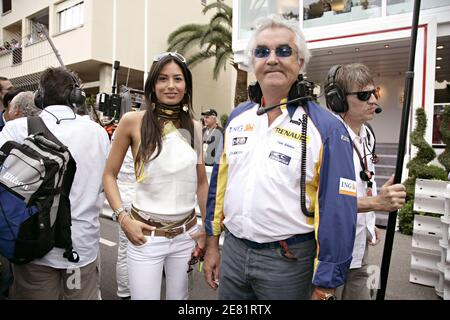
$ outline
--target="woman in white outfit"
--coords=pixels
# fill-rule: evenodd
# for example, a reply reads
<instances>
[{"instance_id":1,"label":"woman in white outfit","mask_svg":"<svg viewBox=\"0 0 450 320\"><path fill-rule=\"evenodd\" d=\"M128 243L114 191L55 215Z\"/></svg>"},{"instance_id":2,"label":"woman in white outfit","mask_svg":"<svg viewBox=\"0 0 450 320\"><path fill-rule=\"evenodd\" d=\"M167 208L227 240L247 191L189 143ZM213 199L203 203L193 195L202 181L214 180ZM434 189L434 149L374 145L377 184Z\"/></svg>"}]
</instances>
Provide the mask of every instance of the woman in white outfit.
<instances>
[{"instance_id":1,"label":"woman in white outfit","mask_svg":"<svg viewBox=\"0 0 450 320\"><path fill-rule=\"evenodd\" d=\"M167 52L156 56L145 85L145 96L149 107L147 111L128 113L123 116L115 132L115 137L104 172L103 181L106 196L113 211L113 217L117 220L128 239L127 258L131 299L160 299L163 267L166 275L166 299L188 299L188 271L192 256L201 256L205 242L205 234L202 227L198 226L195 213L196 197L204 220L208 184L202 154L202 132L200 123L193 120L192 109L192 77L184 57L177 53ZM129 146L132 151L136 176L136 193L130 211L125 210L117 184L117 176Z\"/></svg>"}]
</instances>

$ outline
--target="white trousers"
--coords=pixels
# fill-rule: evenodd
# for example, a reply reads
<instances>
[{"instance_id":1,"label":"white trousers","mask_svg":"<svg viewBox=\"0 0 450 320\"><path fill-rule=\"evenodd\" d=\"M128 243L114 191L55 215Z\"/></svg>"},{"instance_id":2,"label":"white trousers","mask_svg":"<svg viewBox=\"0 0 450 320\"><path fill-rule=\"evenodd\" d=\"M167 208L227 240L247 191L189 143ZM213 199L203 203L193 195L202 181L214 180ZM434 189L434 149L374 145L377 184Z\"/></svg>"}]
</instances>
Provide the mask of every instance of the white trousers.
<instances>
[{"instance_id":1,"label":"white trousers","mask_svg":"<svg viewBox=\"0 0 450 320\"><path fill-rule=\"evenodd\" d=\"M190 259L196 243L191 236L199 230L198 224L186 232L179 235L171 239L164 237L146 236L147 241L144 245L136 246L128 242L127 260L130 292L132 300L161 300L161 292L162 272L164 267L166 278L166 300L188 300L188 262Z\"/></svg>"}]
</instances>

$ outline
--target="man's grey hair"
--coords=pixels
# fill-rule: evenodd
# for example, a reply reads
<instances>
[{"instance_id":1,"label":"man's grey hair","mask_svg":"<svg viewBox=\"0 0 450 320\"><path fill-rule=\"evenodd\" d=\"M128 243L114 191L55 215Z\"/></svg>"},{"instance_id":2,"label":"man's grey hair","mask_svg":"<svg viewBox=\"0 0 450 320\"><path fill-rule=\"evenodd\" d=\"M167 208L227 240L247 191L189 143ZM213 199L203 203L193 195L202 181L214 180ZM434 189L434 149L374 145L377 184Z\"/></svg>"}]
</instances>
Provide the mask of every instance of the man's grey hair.
<instances>
[{"instance_id":1,"label":"man's grey hair","mask_svg":"<svg viewBox=\"0 0 450 320\"><path fill-rule=\"evenodd\" d=\"M250 39L247 48L248 64L253 70L254 58L253 52L256 47L256 39L259 34L263 31L270 28L285 28L293 32L295 40L294 41L298 54L299 64L303 58L304 63L302 67L302 71L308 63L311 56L310 52L307 46L303 33L300 29L298 23L294 23L284 19L281 16L272 14L266 17L263 17L256 20L254 30Z\"/></svg>"},{"instance_id":2,"label":"man's grey hair","mask_svg":"<svg viewBox=\"0 0 450 320\"><path fill-rule=\"evenodd\" d=\"M29 91L25 91L27 92L22 92L18 94L12 99L11 104L12 105L14 109L20 109L22 112L24 117L30 116L34 116L38 115L41 111L41 109L37 108L34 102L34 93Z\"/></svg>"}]
</instances>

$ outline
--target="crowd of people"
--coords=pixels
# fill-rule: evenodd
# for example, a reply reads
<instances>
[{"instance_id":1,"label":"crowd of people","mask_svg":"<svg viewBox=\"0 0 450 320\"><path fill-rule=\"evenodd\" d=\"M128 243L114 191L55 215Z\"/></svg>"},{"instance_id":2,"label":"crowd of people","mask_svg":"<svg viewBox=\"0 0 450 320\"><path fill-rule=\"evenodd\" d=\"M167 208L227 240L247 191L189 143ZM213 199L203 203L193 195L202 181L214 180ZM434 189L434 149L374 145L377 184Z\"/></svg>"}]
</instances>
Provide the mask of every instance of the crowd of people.
<instances>
[{"instance_id":1,"label":"crowd of people","mask_svg":"<svg viewBox=\"0 0 450 320\"><path fill-rule=\"evenodd\" d=\"M5 41L1 47L0 45L0 56L2 53L6 53L11 52L21 47L21 43L15 39L10 40L12 41Z\"/></svg>"},{"instance_id":2,"label":"crowd of people","mask_svg":"<svg viewBox=\"0 0 450 320\"><path fill-rule=\"evenodd\" d=\"M4 41L2 46L1 44L0 47L0 54L12 52L16 49L21 48L22 44L21 42L16 39L13 38L9 41ZM30 34L26 37L25 43L26 45L30 45L38 42L46 40L45 34L41 31L35 31Z\"/></svg>"},{"instance_id":3,"label":"crowd of people","mask_svg":"<svg viewBox=\"0 0 450 320\"><path fill-rule=\"evenodd\" d=\"M27 136L26 116L39 114L48 128L70 151L78 166L70 193L73 245L81 260L74 265L61 257L61 249L55 248L43 257L24 265L12 265L9 299L100 299L99 248L100 213L104 193L113 212L120 236L117 266L117 295L124 299L160 299L163 273L166 281L166 299L188 299L188 276L194 264L203 260L203 272L208 285L219 293L219 299L228 300L366 299L371 299L367 270L367 256L370 245L375 245L381 240L375 224L374 211L390 211L402 208L406 195L404 186L390 179L377 191L374 165L376 161L374 133L367 124L374 116L378 98L373 77L362 63L331 67L325 91L328 110L313 101L298 101L299 75L309 62L310 55L304 36L299 27L274 15L257 21L248 46L249 64L257 79L256 95L233 110L224 129L219 126L217 110L209 109L201 113L204 125L193 118L193 79L184 57L174 51L155 55L145 86L145 110L128 112L121 117L111 142L104 128L87 118L75 114L76 105L69 99L78 82L76 75L63 68L49 68L42 74L39 85L43 103L40 109L29 104L34 95L14 90L8 79L0 78L1 98L4 104L0 124L0 147L8 140L22 142ZM78 268L82 285L75 288L66 284L72 268ZM204 165L214 166L209 184ZM203 223L197 224L195 208L198 203ZM225 234L223 246L219 248L219 236Z\"/></svg>"}]
</instances>

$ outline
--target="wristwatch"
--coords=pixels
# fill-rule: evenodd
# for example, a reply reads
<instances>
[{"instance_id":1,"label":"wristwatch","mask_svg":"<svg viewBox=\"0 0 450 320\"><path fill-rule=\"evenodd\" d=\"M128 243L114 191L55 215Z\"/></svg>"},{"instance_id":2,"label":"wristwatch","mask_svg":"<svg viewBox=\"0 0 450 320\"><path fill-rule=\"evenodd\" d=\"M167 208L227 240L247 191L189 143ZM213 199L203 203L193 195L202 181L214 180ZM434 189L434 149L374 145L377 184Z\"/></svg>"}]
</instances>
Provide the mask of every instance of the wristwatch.
<instances>
[{"instance_id":1,"label":"wristwatch","mask_svg":"<svg viewBox=\"0 0 450 320\"><path fill-rule=\"evenodd\" d=\"M113 221L118 221L118 218L121 213L125 211L126 210L122 207L119 208L113 211L112 216Z\"/></svg>"},{"instance_id":2,"label":"wristwatch","mask_svg":"<svg viewBox=\"0 0 450 320\"><path fill-rule=\"evenodd\" d=\"M315 291L317 294L319 298L319 300L337 300L336 296L333 293L321 290L322 289L316 289Z\"/></svg>"}]
</instances>

